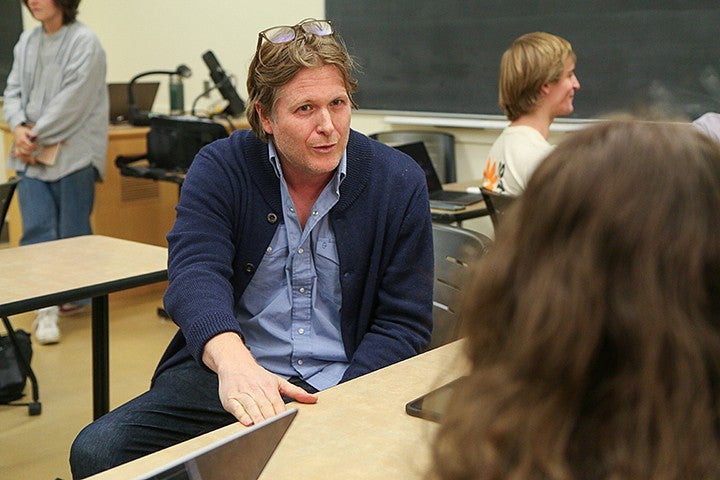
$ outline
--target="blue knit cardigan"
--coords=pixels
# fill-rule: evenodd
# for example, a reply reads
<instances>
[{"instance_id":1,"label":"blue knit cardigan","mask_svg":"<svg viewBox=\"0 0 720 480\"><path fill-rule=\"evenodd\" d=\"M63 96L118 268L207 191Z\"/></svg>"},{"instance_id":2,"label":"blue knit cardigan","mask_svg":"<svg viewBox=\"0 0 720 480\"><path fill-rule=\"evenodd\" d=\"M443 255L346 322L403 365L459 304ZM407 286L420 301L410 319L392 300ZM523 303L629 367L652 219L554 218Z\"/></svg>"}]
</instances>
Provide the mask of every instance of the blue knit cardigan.
<instances>
[{"instance_id":1,"label":"blue knit cardigan","mask_svg":"<svg viewBox=\"0 0 720 480\"><path fill-rule=\"evenodd\" d=\"M432 232L425 176L412 158L351 130L347 151L347 175L340 188L340 199L330 212L330 221L335 235L340 265L342 339L350 363L342 382L415 355L427 347L431 334L433 267ZM155 374L192 356L200 363L204 346L211 337L226 331L241 332L233 311L258 266L283 216L279 182L268 159L268 147L249 131L236 131L228 138L219 140L203 148L192 163L182 188L175 224L167 237L169 244L169 285L164 297L164 307L181 329L166 350Z\"/></svg>"}]
</instances>

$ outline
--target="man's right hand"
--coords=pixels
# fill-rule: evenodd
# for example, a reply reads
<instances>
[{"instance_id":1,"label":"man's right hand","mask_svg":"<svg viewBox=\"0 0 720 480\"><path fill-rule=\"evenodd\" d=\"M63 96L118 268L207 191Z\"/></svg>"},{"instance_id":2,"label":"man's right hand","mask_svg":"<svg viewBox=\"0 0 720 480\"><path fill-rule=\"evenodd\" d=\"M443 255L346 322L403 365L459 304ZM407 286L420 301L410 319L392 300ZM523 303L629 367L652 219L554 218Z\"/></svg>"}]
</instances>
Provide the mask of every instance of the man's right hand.
<instances>
[{"instance_id":1,"label":"man's right hand","mask_svg":"<svg viewBox=\"0 0 720 480\"><path fill-rule=\"evenodd\" d=\"M257 363L238 335L233 332L225 332L214 337L206 344L203 354L203 362L219 376L219 396L224 409L231 413L243 424L248 426L272 417L286 410L282 395L303 403L315 403L318 397L310 393L265 369Z\"/></svg>"}]
</instances>

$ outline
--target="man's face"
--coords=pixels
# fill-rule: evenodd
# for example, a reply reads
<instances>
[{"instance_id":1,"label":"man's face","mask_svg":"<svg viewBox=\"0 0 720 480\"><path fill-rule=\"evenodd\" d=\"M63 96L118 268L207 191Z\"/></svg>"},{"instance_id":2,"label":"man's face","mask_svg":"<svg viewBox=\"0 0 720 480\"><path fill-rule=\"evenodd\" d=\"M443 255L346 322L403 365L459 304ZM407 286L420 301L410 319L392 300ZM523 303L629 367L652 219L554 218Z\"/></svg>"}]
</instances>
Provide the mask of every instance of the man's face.
<instances>
[{"instance_id":1,"label":"man's face","mask_svg":"<svg viewBox=\"0 0 720 480\"><path fill-rule=\"evenodd\" d=\"M302 69L280 90L273 114L269 115L260 109L258 111L264 130L271 135L282 164L284 175L292 181L312 177L327 176L336 169L347 145L350 130L351 112L351 103L342 77L336 66L326 65L321 67Z\"/></svg>"},{"instance_id":2,"label":"man's face","mask_svg":"<svg viewBox=\"0 0 720 480\"><path fill-rule=\"evenodd\" d=\"M575 92L581 87L575 73L575 63L570 59L566 59L563 72L560 78L555 82L543 86L545 94L545 101L552 111L553 116L568 115L572 114L574 107L573 102Z\"/></svg>"}]
</instances>

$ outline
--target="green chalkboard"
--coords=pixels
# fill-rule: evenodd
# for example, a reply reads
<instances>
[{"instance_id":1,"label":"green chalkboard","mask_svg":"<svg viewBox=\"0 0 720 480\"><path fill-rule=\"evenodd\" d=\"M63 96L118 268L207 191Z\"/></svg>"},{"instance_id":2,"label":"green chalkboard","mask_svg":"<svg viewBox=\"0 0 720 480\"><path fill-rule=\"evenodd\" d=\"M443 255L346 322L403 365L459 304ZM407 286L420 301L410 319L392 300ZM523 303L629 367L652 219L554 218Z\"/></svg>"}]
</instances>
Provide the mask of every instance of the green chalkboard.
<instances>
[{"instance_id":1,"label":"green chalkboard","mask_svg":"<svg viewBox=\"0 0 720 480\"><path fill-rule=\"evenodd\" d=\"M2 0L0 3L0 97L5 89L7 77L11 69L13 60L13 48L19 37L22 31L21 0Z\"/></svg>"},{"instance_id":2,"label":"green chalkboard","mask_svg":"<svg viewBox=\"0 0 720 480\"><path fill-rule=\"evenodd\" d=\"M503 115L497 104L498 66L502 53L517 36L532 31L547 31L568 39L577 53L577 73L582 87L575 99L575 118L594 118L620 109L639 111L654 107L669 113L694 117L706 111L720 110L720 3L716 0L624 0L545 0L541 2L522 0L472 1L449 0L326 0L326 17L331 20L362 67L359 74L360 90L356 98L361 109L452 114Z\"/></svg>"}]
</instances>

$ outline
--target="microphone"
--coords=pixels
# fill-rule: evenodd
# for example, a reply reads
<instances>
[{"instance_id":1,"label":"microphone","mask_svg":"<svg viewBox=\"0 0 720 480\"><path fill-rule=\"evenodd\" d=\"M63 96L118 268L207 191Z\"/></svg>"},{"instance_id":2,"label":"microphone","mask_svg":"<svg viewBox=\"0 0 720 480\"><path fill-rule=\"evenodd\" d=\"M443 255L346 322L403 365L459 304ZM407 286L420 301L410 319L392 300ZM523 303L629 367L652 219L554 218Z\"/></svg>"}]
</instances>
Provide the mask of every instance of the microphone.
<instances>
[{"instance_id":1,"label":"microphone","mask_svg":"<svg viewBox=\"0 0 720 480\"><path fill-rule=\"evenodd\" d=\"M174 73L184 78L188 78L192 75L192 71L187 65L183 64L182 64L180 65L179 65Z\"/></svg>"},{"instance_id":2,"label":"microphone","mask_svg":"<svg viewBox=\"0 0 720 480\"><path fill-rule=\"evenodd\" d=\"M174 71L162 70L155 70L143 72L138 74L133 77L128 84L128 104L129 122L131 125L142 126L150 125L149 112L139 112L135 103L133 87L137 80L143 77L156 74L173 75L178 75L183 78L188 78L192 75L192 71L186 64L181 64Z\"/></svg>"},{"instance_id":3,"label":"microphone","mask_svg":"<svg viewBox=\"0 0 720 480\"><path fill-rule=\"evenodd\" d=\"M208 50L201 57L209 69L211 78L221 94L229 103L224 112L231 116L241 116L245 109L245 104L233 86L229 78L223 69L212 51Z\"/></svg>"}]
</instances>

